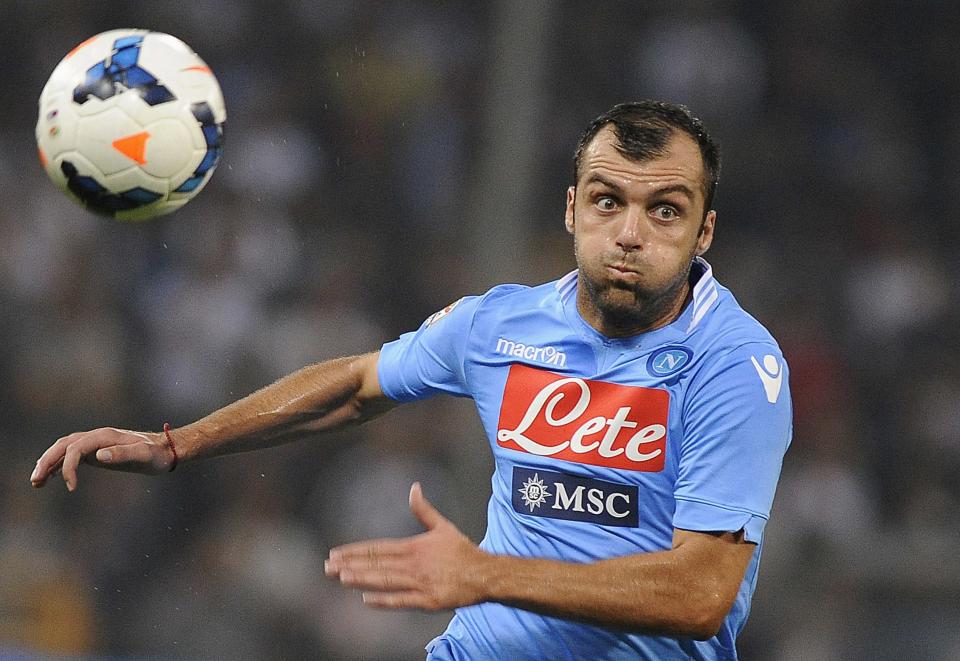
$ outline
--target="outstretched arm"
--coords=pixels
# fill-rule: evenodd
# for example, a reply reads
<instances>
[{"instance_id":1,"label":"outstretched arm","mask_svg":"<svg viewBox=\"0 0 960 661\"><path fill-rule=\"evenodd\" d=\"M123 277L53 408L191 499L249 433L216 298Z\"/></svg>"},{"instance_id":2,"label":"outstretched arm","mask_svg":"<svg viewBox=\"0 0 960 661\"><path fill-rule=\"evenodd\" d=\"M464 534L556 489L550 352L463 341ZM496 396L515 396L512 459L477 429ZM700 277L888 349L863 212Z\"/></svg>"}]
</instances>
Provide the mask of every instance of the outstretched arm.
<instances>
[{"instance_id":1,"label":"outstretched arm","mask_svg":"<svg viewBox=\"0 0 960 661\"><path fill-rule=\"evenodd\" d=\"M413 485L409 506L428 531L409 539L385 539L351 544L331 550L325 569L328 576L339 579L343 585L362 589L365 604L388 608L450 609L487 601L498 602L539 613L635 631L705 639L715 635L731 607L756 545L743 540L742 534L675 531L672 550L631 555L588 563L578 563L495 555L480 550L424 498L419 484Z\"/></svg>"},{"instance_id":2,"label":"outstretched arm","mask_svg":"<svg viewBox=\"0 0 960 661\"><path fill-rule=\"evenodd\" d=\"M105 428L71 434L58 440L41 456L31 477L32 485L42 487L53 473L61 471L68 489L74 491L77 483L77 469L81 461L100 467L136 472L155 473L169 470L174 461L183 461L251 450L277 445L314 432L325 431L365 421L391 408L392 403L381 391L377 375L378 352L332 360L306 367L189 425L170 432L173 448L164 432L142 432Z\"/></svg>"}]
</instances>

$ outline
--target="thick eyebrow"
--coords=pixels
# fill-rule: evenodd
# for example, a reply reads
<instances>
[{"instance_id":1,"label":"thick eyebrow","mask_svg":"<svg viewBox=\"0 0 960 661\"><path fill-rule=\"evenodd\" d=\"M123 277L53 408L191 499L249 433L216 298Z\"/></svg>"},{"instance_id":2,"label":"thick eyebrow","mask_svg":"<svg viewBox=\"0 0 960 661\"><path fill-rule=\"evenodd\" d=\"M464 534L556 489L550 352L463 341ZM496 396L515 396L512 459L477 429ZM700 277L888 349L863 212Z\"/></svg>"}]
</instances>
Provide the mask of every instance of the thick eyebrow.
<instances>
[{"instance_id":1,"label":"thick eyebrow","mask_svg":"<svg viewBox=\"0 0 960 661\"><path fill-rule=\"evenodd\" d=\"M619 194L624 195L624 189L618 184L613 181L597 173L592 173L584 183L585 187L593 183L599 183Z\"/></svg>"},{"instance_id":2,"label":"thick eyebrow","mask_svg":"<svg viewBox=\"0 0 960 661\"><path fill-rule=\"evenodd\" d=\"M675 184L651 191L651 195L664 196L672 193L679 192L688 198L690 202L695 202L695 194L686 184ZM584 187L594 183L598 183L603 185L620 195L625 195L624 189L614 181L597 173L592 173L584 183Z\"/></svg>"},{"instance_id":3,"label":"thick eyebrow","mask_svg":"<svg viewBox=\"0 0 960 661\"><path fill-rule=\"evenodd\" d=\"M676 185L667 186L658 190L652 191L652 195L660 195L662 196L677 192L681 193L687 197L691 202L695 201L695 194L689 187L683 184L674 184Z\"/></svg>"}]
</instances>

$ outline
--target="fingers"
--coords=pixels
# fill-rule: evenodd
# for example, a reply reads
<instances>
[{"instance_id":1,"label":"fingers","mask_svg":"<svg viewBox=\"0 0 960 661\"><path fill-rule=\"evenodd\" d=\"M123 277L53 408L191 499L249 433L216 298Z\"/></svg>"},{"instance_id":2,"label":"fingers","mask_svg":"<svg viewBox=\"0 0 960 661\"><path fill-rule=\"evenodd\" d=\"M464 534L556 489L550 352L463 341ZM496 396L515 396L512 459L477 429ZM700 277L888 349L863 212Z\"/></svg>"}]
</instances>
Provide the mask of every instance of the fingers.
<instances>
[{"instance_id":1,"label":"fingers","mask_svg":"<svg viewBox=\"0 0 960 661\"><path fill-rule=\"evenodd\" d=\"M349 556L344 556L335 553L336 549L331 551L330 556L324 563L325 574L329 577L342 577L342 573L359 573L384 571L388 572L406 570L409 565L408 561L411 556L409 553L384 555L371 553Z\"/></svg>"},{"instance_id":2,"label":"fingers","mask_svg":"<svg viewBox=\"0 0 960 661\"><path fill-rule=\"evenodd\" d=\"M375 608L392 609L406 609L417 608L427 610L435 610L435 606L426 595L414 590L406 590L398 592L363 592L362 597L364 604Z\"/></svg>"},{"instance_id":3,"label":"fingers","mask_svg":"<svg viewBox=\"0 0 960 661\"><path fill-rule=\"evenodd\" d=\"M410 547L409 539L380 539L353 543L331 549L329 556L331 561L337 562L354 560L358 558L363 559L371 559L405 555L409 553Z\"/></svg>"},{"instance_id":4,"label":"fingers","mask_svg":"<svg viewBox=\"0 0 960 661\"><path fill-rule=\"evenodd\" d=\"M67 445L76 437L76 433L59 439L54 444L43 453L38 461L30 479L33 486L38 488L44 486L48 478L58 470L62 465Z\"/></svg>"},{"instance_id":5,"label":"fingers","mask_svg":"<svg viewBox=\"0 0 960 661\"><path fill-rule=\"evenodd\" d=\"M415 482L411 487L409 498L409 505L412 512L427 530L431 530L447 520L433 506L422 493L422 487L419 482Z\"/></svg>"},{"instance_id":6,"label":"fingers","mask_svg":"<svg viewBox=\"0 0 960 661\"><path fill-rule=\"evenodd\" d=\"M419 582L415 577L410 561L413 550L408 540L381 539L368 542L355 543L332 549L328 559L324 564L324 570L327 577L338 579L342 585L365 590L381 590L385 591L408 590L418 587Z\"/></svg>"},{"instance_id":7,"label":"fingers","mask_svg":"<svg viewBox=\"0 0 960 661\"><path fill-rule=\"evenodd\" d=\"M74 433L58 439L39 459L30 479L34 487L43 487L51 476L59 470L69 491L75 491L77 484L77 470L81 462L104 467L122 470L137 470L149 472L154 468L152 461L154 451L157 446L146 434L111 428L102 428L91 431Z\"/></svg>"},{"instance_id":8,"label":"fingers","mask_svg":"<svg viewBox=\"0 0 960 661\"><path fill-rule=\"evenodd\" d=\"M341 584L347 587L363 590L363 602L371 606L381 608L420 608L429 610L434 608L424 592L426 586L411 568L407 558L396 556L355 556L351 558L328 559L324 564L325 572L328 577L338 579Z\"/></svg>"},{"instance_id":9,"label":"fingers","mask_svg":"<svg viewBox=\"0 0 960 661\"><path fill-rule=\"evenodd\" d=\"M454 607L471 602L472 597L458 587L458 575L472 545L423 495L420 483L415 483L411 486L409 501L410 509L427 531L418 535L404 539L382 539L345 545L331 550L324 567L327 576L339 580L342 585L363 590L364 603L376 608L418 608L426 610Z\"/></svg>"},{"instance_id":10,"label":"fingers","mask_svg":"<svg viewBox=\"0 0 960 661\"><path fill-rule=\"evenodd\" d=\"M378 567L365 568L356 566L344 567L337 569L327 565L325 571L330 578L338 578L343 586L366 590L387 591L412 590L420 586L419 582L405 566L399 563L387 563Z\"/></svg>"},{"instance_id":11,"label":"fingers","mask_svg":"<svg viewBox=\"0 0 960 661\"><path fill-rule=\"evenodd\" d=\"M67 446L64 454L61 474L68 490L72 492L76 489L78 480L77 473L80 462L87 458L88 462L95 462L93 455L103 443L108 442L99 435L92 433L85 435L81 435Z\"/></svg>"},{"instance_id":12,"label":"fingers","mask_svg":"<svg viewBox=\"0 0 960 661\"><path fill-rule=\"evenodd\" d=\"M115 445L99 449L94 455L96 460L106 468L121 470L127 470L135 466L139 467L149 463L152 458L151 447L145 443L132 443L134 444Z\"/></svg>"},{"instance_id":13,"label":"fingers","mask_svg":"<svg viewBox=\"0 0 960 661\"><path fill-rule=\"evenodd\" d=\"M371 544L356 544L344 554L338 549L332 550L329 559L324 562L324 570L327 577L338 579L342 585L353 588L388 592L401 591L406 592L411 591L420 586L420 582L414 575L409 562L409 554L402 554L395 552L399 545L382 543L393 540L384 540ZM385 548L391 549L386 553L378 552Z\"/></svg>"},{"instance_id":14,"label":"fingers","mask_svg":"<svg viewBox=\"0 0 960 661\"><path fill-rule=\"evenodd\" d=\"M40 460L38 460L37 465L31 475L31 483L34 488L39 488L43 487L50 476L58 474L62 466L62 456L56 463L51 466L46 466L42 468L40 464Z\"/></svg>"}]
</instances>

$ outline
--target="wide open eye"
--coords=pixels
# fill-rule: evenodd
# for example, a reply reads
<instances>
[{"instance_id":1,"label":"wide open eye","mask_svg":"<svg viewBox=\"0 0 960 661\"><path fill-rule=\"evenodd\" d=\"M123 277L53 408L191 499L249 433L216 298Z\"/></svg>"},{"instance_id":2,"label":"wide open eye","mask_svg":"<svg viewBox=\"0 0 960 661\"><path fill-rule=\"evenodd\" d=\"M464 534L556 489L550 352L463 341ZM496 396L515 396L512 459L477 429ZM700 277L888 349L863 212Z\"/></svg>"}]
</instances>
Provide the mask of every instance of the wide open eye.
<instances>
[{"instance_id":1,"label":"wide open eye","mask_svg":"<svg viewBox=\"0 0 960 661\"><path fill-rule=\"evenodd\" d=\"M615 198L608 196L602 196L596 200L595 204L598 209L605 212L615 211L618 205L618 204Z\"/></svg>"},{"instance_id":2,"label":"wide open eye","mask_svg":"<svg viewBox=\"0 0 960 661\"><path fill-rule=\"evenodd\" d=\"M654 215L658 220L667 221L672 221L679 218L679 213L674 207L667 205L659 205L654 210Z\"/></svg>"}]
</instances>

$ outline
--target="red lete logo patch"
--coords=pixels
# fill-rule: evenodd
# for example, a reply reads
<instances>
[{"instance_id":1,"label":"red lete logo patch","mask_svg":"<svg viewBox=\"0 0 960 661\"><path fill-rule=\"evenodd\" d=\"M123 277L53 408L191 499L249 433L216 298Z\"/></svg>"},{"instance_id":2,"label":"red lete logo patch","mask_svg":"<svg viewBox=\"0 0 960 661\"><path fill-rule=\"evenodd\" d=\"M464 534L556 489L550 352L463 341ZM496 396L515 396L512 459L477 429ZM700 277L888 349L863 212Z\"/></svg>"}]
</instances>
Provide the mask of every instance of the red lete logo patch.
<instances>
[{"instance_id":1,"label":"red lete logo patch","mask_svg":"<svg viewBox=\"0 0 960 661\"><path fill-rule=\"evenodd\" d=\"M520 364L513 364L510 369L505 387L498 425L497 442L502 447L521 452L610 468L652 472L661 471L664 467L669 400L669 394L666 390L625 385L566 376Z\"/></svg>"}]
</instances>

